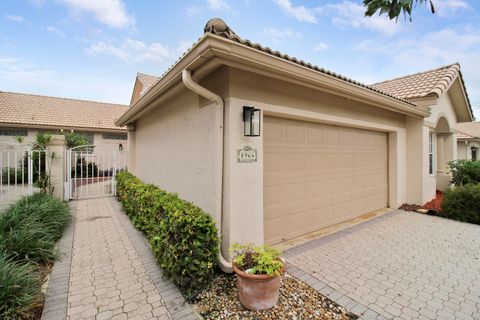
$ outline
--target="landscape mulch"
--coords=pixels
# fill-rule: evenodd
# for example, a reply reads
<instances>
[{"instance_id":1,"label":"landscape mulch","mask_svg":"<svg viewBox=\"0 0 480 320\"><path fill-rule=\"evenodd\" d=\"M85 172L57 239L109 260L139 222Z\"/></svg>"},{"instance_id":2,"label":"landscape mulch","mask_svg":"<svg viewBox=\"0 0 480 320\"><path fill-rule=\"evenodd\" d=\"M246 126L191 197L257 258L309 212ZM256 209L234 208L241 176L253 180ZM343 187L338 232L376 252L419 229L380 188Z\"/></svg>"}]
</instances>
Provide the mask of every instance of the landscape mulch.
<instances>
[{"instance_id":1,"label":"landscape mulch","mask_svg":"<svg viewBox=\"0 0 480 320\"><path fill-rule=\"evenodd\" d=\"M442 204L444 196L443 192L437 190L436 193L436 197L429 202L424 205L423 207L424 209L433 210L438 213L442 212Z\"/></svg>"},{"instance_id":2,"label":"landscape mulch","mask_svg":"<svg viewBox=\"0 0 480 320\"><path fill-rule=\"evenodd\" d=\"M235 275L220 275L213 281L211 286L199 294L196 299L195 304L198 312L206 319L229 319L262 320L273 319L277 320L289 319L287 320L299 319L330 319L341 320L358 319L358 317L319 293L319 292L286 272L282 276L279 303L273 309L258 311L250 311L244 308L238 299L238 292L236 286L236 279Z\"/></svg>"}]
</instances>

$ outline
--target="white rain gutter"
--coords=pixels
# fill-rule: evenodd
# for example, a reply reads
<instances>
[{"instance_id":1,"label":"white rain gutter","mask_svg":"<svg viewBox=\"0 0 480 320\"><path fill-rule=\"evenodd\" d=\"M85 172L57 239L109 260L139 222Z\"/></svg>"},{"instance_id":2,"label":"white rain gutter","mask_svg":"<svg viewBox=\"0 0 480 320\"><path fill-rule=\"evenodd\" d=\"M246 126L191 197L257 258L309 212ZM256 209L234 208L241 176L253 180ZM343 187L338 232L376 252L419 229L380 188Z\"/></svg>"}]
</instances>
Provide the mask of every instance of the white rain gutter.
<instances>
[{"instance_id":1,"label":"white rain gutter","mask_svg":"<svg viewBox=\"0 0 480 320\"><path fill-rule=\"evenodd\" d=\"M182 82L187 88L199 95L211 101L216 103L215 118L215 124L214 141L217 155L216 162L215 190L216 198L216 222L221 240L222 235L223 199L223 190L224 148L224 102L222 98L193 81L190 70L184 69L182 72ZM219 254L218 256L220 268L227 273L232 273L233 271L231 262L228 262L223 256L221 249L221 241L220 242Z\"/></svg>"}]
</instances>

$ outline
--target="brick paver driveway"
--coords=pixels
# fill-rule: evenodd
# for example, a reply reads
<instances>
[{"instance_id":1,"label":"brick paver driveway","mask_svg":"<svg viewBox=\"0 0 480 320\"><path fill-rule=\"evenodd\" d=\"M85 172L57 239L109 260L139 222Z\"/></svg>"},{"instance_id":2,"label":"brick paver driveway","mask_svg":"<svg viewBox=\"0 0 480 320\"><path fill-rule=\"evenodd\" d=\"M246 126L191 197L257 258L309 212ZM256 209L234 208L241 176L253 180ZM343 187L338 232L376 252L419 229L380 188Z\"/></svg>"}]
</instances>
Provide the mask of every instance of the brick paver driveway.
<instances>
[{"instance_id":1,"label":"brick paver driveway","mask_svg":"<svg viewBox=\"0 0 480 320\"><path fill-rule=\"evenodd\" d=\"M347 308L366 319L480 319L480 226L414 213L396 211L368 222L323 238L317 239L286 251L286 255L291 272Z\"/></svg>"}]
</instances>

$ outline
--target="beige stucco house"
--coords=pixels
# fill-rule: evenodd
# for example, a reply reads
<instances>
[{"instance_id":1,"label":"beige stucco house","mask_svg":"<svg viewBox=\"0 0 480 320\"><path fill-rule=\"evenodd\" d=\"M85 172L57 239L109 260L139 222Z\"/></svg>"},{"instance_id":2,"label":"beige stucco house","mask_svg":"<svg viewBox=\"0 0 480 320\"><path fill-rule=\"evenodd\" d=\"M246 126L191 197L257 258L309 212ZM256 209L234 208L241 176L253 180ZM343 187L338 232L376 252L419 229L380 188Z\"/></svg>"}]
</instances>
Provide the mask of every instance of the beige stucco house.
<instances>
[{"instance_id":1,"label":"beige stucco house","mask_svg":"<svg viewBox=\"0 0 480 320\"><path fill-rule=\"evenodd\" d=\"M457 123L457 159L476 160L480 160L480 122L466 122L462 123Z\"/></svg>"},{"instance_id":2,"label":"beige stucco house","mask_svg":"<svg viewBox=\"0 0 480 320\"><path fill-rule=\"evenodd\" d=\"M472 121L472 116L458 64L421 74L368 86L239 37L218 18L207 22L204 36L162 76L143 87L138 77L130 108L115 124L128 127L131 171L146 182L153 183L196 203L215 217L222 234L222 250L225 257L230 243L242 241L277 243L386 207L396 208L406 202L423 204L434 197L436 188L443 185L443 169L448 160L456 158L456 121ZM260 110L260 115L249 122L244 106ZM245 124L259 128L260 136L250 136Z\"/></svg>"},{"instance_id":3,"label":"beige stucco house","mask_svg":"<svg viewBox=\"0 0 480 320\"><path fill-rule=\"evenodd\" d=\"M35 139L37 132L76 132L84 135L96 146L95 151L112 151L127 148L127 135L126 128L116 126L114 122L119 117L127 110L129 106L99 102L70 99L29 94L6 92L0 92L0 142L5 149L8 144L15 142L14 137L19 136L24 137L24 144L31 144Z\"/></svg>"}]
</instances>

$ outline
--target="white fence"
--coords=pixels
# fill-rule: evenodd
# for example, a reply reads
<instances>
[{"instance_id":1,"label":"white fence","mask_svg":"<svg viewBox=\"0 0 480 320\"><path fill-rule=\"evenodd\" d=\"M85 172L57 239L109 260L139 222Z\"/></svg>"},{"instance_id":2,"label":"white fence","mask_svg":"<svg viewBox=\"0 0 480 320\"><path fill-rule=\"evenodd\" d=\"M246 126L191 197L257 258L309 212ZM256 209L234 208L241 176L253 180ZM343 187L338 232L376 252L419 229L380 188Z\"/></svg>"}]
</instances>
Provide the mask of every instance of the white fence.
<instances>
[{"instance_id":1,"label":"white fence","mask_svg":"<svg viewBox=\"0 0 480 320\"><path fill-rule=\"evenodd\" d=\"M21 197L25 195L31 194L40 187L42 181L45 177L45 173L47 169L47 163L44 150L33 150L28 147L24 147L11 144L1 143L0 148L0 209L17 200Z\"/></svg>"},{"instance_id":2,"label":"white fence","mask_svg":"<svg viewBox=\"0 0 480 320\"><path fill-rule=\"evenodd\" d=\"M115 195L115 174L122 171L127 171L128 167L128 160L127 151L96 151L94 146L81 146L70 149L66 153L66 173L65 198L70 199L81 199L101 197Z\"/></svg>"}]
</instances>

